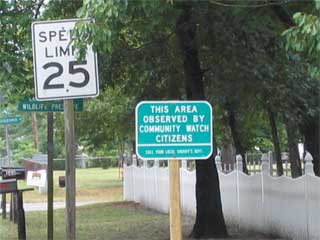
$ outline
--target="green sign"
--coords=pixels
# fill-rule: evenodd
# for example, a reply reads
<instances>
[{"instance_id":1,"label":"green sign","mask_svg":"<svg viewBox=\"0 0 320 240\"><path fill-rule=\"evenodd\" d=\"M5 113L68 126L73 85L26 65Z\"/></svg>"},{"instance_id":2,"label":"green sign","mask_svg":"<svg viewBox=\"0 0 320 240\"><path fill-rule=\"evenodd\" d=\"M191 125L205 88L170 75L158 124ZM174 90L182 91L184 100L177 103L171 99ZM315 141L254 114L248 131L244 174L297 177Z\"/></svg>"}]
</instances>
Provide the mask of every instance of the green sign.
<instances>
[{"instance_id":1,"label":"green sign","mask_svg":"<svg viewBox=\"0 0 320 240\"><path fill-rule=\"evenodd\" d=\"M207 101L156 101L158 102L149 101L147 102L140 102L136 107L136 152L138 156L143 159L207 159L212 153L213 144L212 141L212 107Z\"/></svg>"},{"instance_id":2,"label":"green sign","mask_svg":"<svg viewBox=\"0 0 320 240\"><path fill-rule=\"evenodd\" d=\"M28 101L23 101L19 102L18 106L18 110L20 111L27 112L63 112L64 110L64 105L62 100L48 101L26 100ZM83 99L75 99L74 102L75 111L79 111L78 112L83 110Z\"/></svg>"},{"instance_id":3,"label":"green sign","mask_svg":"<svg viewBox=\"0 0 320 240\"><path fill-rule=\"evenodd\" d=\"M20 116L8 116L4 118L0 118L0 125L8 125L17 124L21 123L22 119L22 117Z\"/></svg>"}]
</instances>

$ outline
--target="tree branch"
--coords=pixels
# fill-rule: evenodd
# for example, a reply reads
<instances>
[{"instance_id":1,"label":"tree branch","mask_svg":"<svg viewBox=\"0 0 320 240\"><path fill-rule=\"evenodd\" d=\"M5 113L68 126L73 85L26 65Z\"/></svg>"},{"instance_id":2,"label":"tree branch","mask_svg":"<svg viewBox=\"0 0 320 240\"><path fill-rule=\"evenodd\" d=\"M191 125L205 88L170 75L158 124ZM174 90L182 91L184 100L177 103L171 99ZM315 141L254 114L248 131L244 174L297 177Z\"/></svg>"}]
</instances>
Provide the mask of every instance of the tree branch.
<instances>
[{"instance_id":1,"label":"tree branch","mask_svg":"<svg viewBox=\"0 0 320 240\"><path fill-rule=\"evenodd\" d=\"M44 4L44 0L41 0L38 4L36 9L35 12L34 18L37 19L40 13L40 10L43 4Z\"/></svg>"},{"instance_id":2,"label":"tree branch","mask_svg":"<svg viewBox=\"0 0 320 240\"><path fill-rule=\"evenodd\" d=\"M271 7L274 12L281 21L282 22L288 27L292 27L296 25L292 19L292 18L288 13L283 7L284 6L278 5L273 5Z\"/></svg>"}]
</instances>

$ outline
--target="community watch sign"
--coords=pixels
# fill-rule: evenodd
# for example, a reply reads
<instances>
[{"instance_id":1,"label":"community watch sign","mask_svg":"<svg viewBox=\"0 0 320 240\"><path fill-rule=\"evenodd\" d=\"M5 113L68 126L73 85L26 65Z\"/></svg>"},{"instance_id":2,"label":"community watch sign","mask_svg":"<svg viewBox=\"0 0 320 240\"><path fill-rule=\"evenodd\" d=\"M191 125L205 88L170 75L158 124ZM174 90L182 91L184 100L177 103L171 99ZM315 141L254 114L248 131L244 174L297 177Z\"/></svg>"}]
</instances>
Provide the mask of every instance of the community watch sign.
<instances>
[{"instance_id":1,"label":"community watch sign","mask_svg":"<svg viewBox=\"0 0 320 240\"><path fill-rule=\"evenodd\" d=\"M205 101L147 101L138 103L136 110L136 152L139 157L145 159L206 159L212 154L212 109L210 104Z\"/></svg>"}]
</instances>

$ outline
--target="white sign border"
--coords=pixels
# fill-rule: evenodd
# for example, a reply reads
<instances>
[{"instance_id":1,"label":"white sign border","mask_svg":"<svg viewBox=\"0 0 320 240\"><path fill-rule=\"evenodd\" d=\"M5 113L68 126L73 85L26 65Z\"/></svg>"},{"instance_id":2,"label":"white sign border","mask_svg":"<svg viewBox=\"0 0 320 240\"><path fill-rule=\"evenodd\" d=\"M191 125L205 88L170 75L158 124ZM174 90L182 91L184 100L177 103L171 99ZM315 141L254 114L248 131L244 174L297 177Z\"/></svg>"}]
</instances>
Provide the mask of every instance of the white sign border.
<instances>
[{"instance_id":1,"label":"white sign border","mask_svg":"<svg viewBox=\"0 0 320 240\"><path fill-rule=\"evenodd\" d=\"M136 147L135 151L138 158L148 160L203 160L207 159L212 155L213 151L213 116L213 112L211 104L207 101L201 100L189 100L185 101L181 100L182 101L141 101L136 105L135 112L135 135ZM154 157L148 158L143 157L139 154L138 149L139 145L140 146L138 143L138 117L137 119L138 114L138 110L141 105L146 104L159 104L159 103L163 104L167 103L171 104L180 103L203 103L207 105L209 107L210 111L211 120L210 123L210 142L211 150L209 154L205 156L201 157L189 157L179 158L171 157L173 158L162 157L152 158ZM160 145L173 146L177 146L174 144L158 144ZM156 146L153 144L142 144L145 146ZM191 146L194 144L190 143L189 145ZM184 146L188 146L188 144L184 144ZM201 145L205 145L207 144L203 144Z\"/></svg>"},{"instance_id":2,"label":"white sign border","mask_svg":"<svg viewBox=\"0 0 320 240\"><path fill-rule=\"evenodd\" d=\"M35 43L35 35L34 37L35 32L34 27L35 29L35 25L45 24L56 23L70 22L89 21L94 21L93 19L89 18L85 19L68 19L54 20L40 21L32 22L31 26L32 42L33 62L34 77L35 89L35 96L36 100L41 101L60 100L69 99L84 98L88 98L95 97L99 96L99 78L98 71L97 54L98 53L94 52L95 77L96 87L96 93L92 94L71 96L53 97L39 98L38 93L37 70L37 66L36 62L37 60L36 56Z\"/></svg>"}]
</instances>

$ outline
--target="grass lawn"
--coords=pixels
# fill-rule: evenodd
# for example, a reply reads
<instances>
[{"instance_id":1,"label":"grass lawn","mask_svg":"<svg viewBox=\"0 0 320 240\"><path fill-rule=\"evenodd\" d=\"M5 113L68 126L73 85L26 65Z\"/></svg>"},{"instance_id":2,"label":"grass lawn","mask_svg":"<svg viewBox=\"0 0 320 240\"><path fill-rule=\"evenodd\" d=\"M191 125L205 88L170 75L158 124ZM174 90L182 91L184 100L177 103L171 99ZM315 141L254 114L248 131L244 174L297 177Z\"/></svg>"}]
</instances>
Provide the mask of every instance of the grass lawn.
<instances>
[{"instance_id":1,"label":"grass lawn","mask_svg":"<svg viewBox=\"0 0 320 240\"><path fill-rule=\"evenodd\" d=\"M78 240L168 240L170 236L168 215L158 213L146 209L137 204L130 202L122 202L122 181L118 179L118 169L112 169L106 170L95 168L97 169L77 169L77 201L107 201L110 203L100 203L79 207L77 208L76 219L76 232ZM26 220L26 229L27 239L36 240L43 240L47 239L47 211L25 212ZM65 240L65 213L64 209L54 210L54 240ZM0 239L17 240L17 226L7 220L0 219ZM253 233L238 233L235 231L236 227L232 227L229 233L238 240L259 239L270 239L262 235ZM54 173L54 181L55 201L64 201L65 190L58 187L57 177L64 174L61 170ZM26 202L33 202L46 201L46 194L42 195L36 191L31 193L25 193L24 198ZM184 239L194 240L187 237L191 231L192 227L194 223L194 219L184 218L183 229ZM20 187L25 187L24 183L20 181Z\"/></svg>"},{"instance_id":2,"label":"grass lawn","mask_svg":"<svg viewBox=\"0 0 320 240\"><path fill-rule=\"evenodd\" d=\"M115 201L122 201L122 181L118 177L118 168L105 169L97 168L90 168L88 169L76 169L76 197L77 201L102 201L106 202ZM59 188L58 183L58 177L66 175L64 171L54 171L54 201L65 201L65 188ZM29 192L24 193L24 202L47 202L47 194L40 194L37 189L35 191ZM24 181L18 181L19 188L27 187Z\"/></svg>"},{"instance_id":3,"label":"grass lawn","mask_svg":"<svg viewBox=\"0 0 320 240\"><path fill-rule=\"evenodd\" d=\"M76 217L76 230L77 240L170 240L169 220L169 216L145 209L139 205L131 202L118 202L116 203L100 203L86 206L78 207ZM39 212L26 212L26 231L27 239L34 240L43 240L47 239L46 230L47 232L46 210ZM274 239L281 240L278 237L261 234L251 231L242 230L239 233L237 225L229 225L228 228L230 238L220 240L236 239L234 240L269 240ZM54 240L65 240L65 228L64 209L54 210ZM17 240L17 226L7 220L0 219L0 239L13 240ZM192 229L194 223L194 219L189 217L183 217L183 225L182 227L184 240L196 240L188 237Z\"/></svg>"},{"instance_id":4,"label":"grass lawn","mask_svg":"<svg viewBox=\"0 0 320 240\"><path fill-rule=\"evenodd\" d=\"M116 203L101 203L77 208L76 231L77 239L90 240L139 240L158 240L169 239L169 228L168 215L156 213L145 209L134 203L122 202ZM46 230L47 226L46 217L46 211L40 212L26 212L26 223L27 239L38 240L42 240L46 239ZM54 211L54 239L59 240L65 239L65 227L64 210L60 209ZM17 227L8 221L0 219L0 239L14 240L17 239Z\"/></svg>"}]
</instances>

